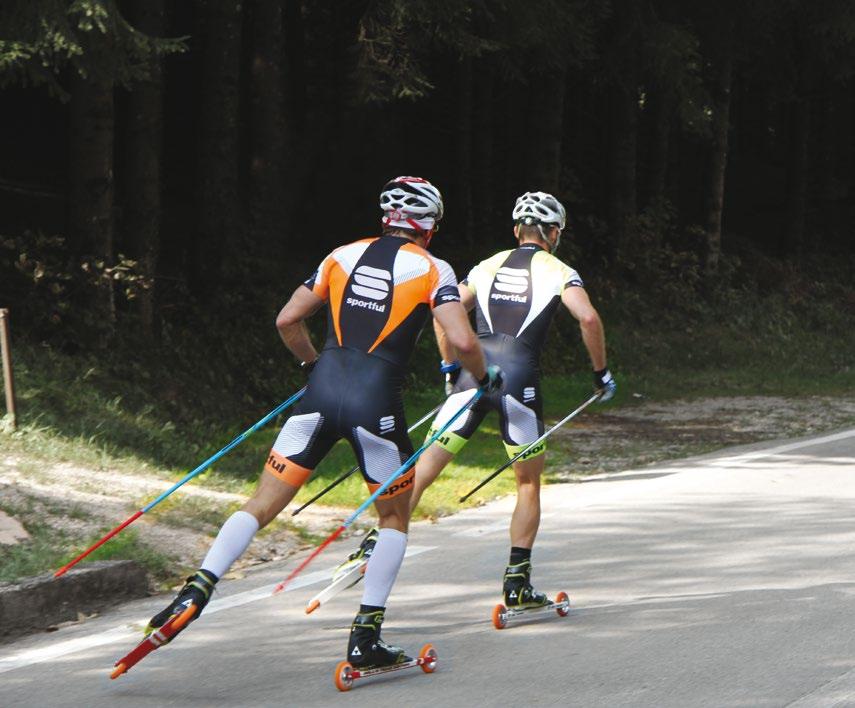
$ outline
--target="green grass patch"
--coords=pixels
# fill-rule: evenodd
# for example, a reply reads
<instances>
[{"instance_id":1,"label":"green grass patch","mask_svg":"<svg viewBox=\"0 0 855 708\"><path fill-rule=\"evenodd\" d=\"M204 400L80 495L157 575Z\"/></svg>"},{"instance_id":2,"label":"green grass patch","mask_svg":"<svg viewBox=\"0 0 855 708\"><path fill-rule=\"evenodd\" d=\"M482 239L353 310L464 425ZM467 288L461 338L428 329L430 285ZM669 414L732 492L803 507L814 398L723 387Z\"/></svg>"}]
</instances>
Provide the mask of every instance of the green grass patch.
<instances>
[{"instance_id":1,"label":"green grass patch","mask_svg":"<svg viewBox=\"0 0 855 708\"><path fill-rule=\"evenodd\" d=\"M231 502L219 501L197 496L182 495L178 492L163 501L146 513L146 518L153 522L165 524L174 527L181 527L198 529L200 525L206 525L210 527L217 528L233 513L239 509L242 504L238 501ZM151 499L147 499L137 504L137 509L143 506Z\"/></svg>"},{"instance_id":2,"label":"green grass patch","mask_svg":"<svg viewBox=\"0 0 855 708\"><path fill-rule=\"evenodd\" d=\"M31 539L12 546L4 546L0 559L0 582L12 582L22 578L53 572L79 553L81 548L97 540L79 538L42 523L22 521ZM168 557L140 541L136 532L132 529L124 532L91 554L83 563L100 560L135 560L144 568L156 582L164 582L174 577L175 571L174 562ZM104 533L110 530L105 527Z\"/></svg>"},{"instance_id":3,"label":"green grass patch","mask_svg":"<svg viewBox=\"0 0 855 708\"><path fill-rule=\"evenodd\" d=\"M118 535L92 553L88 559L92 561L105 560L134 560L144 567L153 579L158 582L166 582L174 579L176 572L175 561L165 554L140 541L136 530L130 529ZM104 534L110 529L105 528ZM185 572L190 570L185 568Z\"/></svg>"}]
</instances>

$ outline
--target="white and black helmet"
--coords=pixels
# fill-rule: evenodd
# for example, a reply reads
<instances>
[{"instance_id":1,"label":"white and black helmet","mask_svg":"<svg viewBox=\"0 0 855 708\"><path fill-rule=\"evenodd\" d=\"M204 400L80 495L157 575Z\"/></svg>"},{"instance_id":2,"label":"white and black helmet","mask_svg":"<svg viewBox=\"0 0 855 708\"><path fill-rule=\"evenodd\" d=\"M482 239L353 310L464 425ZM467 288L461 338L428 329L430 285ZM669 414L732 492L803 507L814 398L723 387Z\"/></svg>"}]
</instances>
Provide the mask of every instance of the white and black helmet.
<instances>
[{"instance_id":1,"label":"white and black helmet","mask_svg":"<svg viewBox=\"0 0 855 708\"><path fill-rule=\"evenodd\" d=\"M562 204L553 195L543 192L527 192L517 199L513 211L514 222L530 225L548 224L557 226L560 230L564 229L566 221L566 212Z\"/></svg>"},{"instance_id":2,"label":"white and black helmet","mask_svg":"<svg viewBox=\"0 0 855 708\"><path fill-rule=\"evenodd\" d=\"M400 176L388 182L383 188L380 195L380 207L384 213L382 221L384 226L430 232L443 215L443 202L439 190L426 180L418 177Z\"/></svg>"}]
</instances>

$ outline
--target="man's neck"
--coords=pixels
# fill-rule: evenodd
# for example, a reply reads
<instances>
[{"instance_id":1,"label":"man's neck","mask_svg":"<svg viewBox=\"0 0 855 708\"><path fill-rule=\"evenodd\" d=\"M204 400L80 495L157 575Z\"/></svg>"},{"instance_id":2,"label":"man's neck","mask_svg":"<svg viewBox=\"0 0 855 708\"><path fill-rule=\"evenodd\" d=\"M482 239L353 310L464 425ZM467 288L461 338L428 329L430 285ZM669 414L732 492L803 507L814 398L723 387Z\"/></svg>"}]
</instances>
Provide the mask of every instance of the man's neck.
<instances>
[{"instance_id":1,"label":"man's neck","mask_svg":"<svg viewBox=\"0 0 855 708\"><path fill-rule=\"evenodd\" d=\"M387 236L399 238L406 240L425 249L424 238L416 234L412 234L401 231L388 231L382 234L383 236Z\"/></svg>"},{"instance_id":2,"label":"man's neck","mask_svg":"<svg viewBox=\"0 0 855 708\"><path fill-rule=\"evenodd\" d=\"M525 246L534 246L540 248L548 253L552 251L549 246L540 240L527 239L525 240L520 240L519 245L520 247Z\"/></svg>"}]
</instances>

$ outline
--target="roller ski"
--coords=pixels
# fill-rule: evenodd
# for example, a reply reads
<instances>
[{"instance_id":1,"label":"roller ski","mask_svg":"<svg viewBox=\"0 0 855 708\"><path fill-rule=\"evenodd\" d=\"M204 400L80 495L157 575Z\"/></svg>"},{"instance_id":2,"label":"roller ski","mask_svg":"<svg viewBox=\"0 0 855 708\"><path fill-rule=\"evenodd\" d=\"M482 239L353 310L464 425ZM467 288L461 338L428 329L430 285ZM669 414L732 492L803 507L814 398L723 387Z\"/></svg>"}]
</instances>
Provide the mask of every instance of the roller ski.
<instances>
[{"instance_id":1,"label":"roller ski","mask_svg":"<svg viewBox=\"0 0 855 708\"><path fill-rule=\"evenodd\" d=\"M346 589L351 587L360 581L364 574L378 537L378 531L375 527L364 537L358 549L348 557L346 561L339 566L334 573L332 582L311 598L305 609L306 614L310 614Z\"/></svg>"},{"instance_id":2,"label":"roller ski","mask_svg":"<svg viewBox=\"0 0 855 708\"><path fill-rule=\"evenodd\" d=\"M341 691L349 691L352 687L354 682L358 679L413 667L420 667L424 673L431 673L435 671L438 658L437 653L430 643L423 646L417 658L404 662L386 667L364 668L356 668L348 661L343 661L338 664L335 670L334 679L336 687Z\"/></svg>"},{"instance_id":3,"label":"roller ski","mask_svg":"<svg viewBox=\"0 0 855 708\"><path fill-rule=\"evenodd\" d=\"M188 579L173 601L163 610L151 619L145 631L146 637L129 653L114 664L115 668L111 675L112 680L125 673L154 650L168 643L192 621L197 618L208 602L218 578L208 571L200 570Z\"/></svg>"},{"instance_id":4,"label":"roller ski","mask_svg":"<svg viewBox=\"0 0 855 708\"><path fill-rule=\"evenodd\" d=\"M544 593L535 591L530 582L531 562L527 560L521 563L507 567L504 575L503 586L504 604L498 604L493 608L492 619L493 624L496 629L504 629L509 620L522 616L554 610L559 616L564 617L568 615L570 610L570 602L567 593L562 591L557 594L554 600L550 600Z\"/></svg>"},{"instance_id":5,"label":"roller ski","mask_svg":"<svg viewBox=\"0 0 855 708\"><path fill-rule=\"evenodd\" d=\"M166 644L192 620L197 608L191 603L182 613L173 617L160 628L151 633L130 652L115 663L115 668L110 675L110 679L115 679L129 670L154 650Z\"/></svg>"},{"instance_id":6,"label":"roller ski","mask_svg":"<svg viewBox=\"0 0 855 708\"><path fill-rule=\"evenodd\" d=\"M336 687L341 691L351 690L354 680L415 667L420 667L424 673L432 673L435 669L438 658L435 650L431 644L424 645L416 658L408 657L403 649L389 645L380 638L380 631L384 616L384 611L381 607L368 611L360 611L353 622L348 647L348 659L339 663L335 668L334 679Z\"/></svg>"}]
</instances>

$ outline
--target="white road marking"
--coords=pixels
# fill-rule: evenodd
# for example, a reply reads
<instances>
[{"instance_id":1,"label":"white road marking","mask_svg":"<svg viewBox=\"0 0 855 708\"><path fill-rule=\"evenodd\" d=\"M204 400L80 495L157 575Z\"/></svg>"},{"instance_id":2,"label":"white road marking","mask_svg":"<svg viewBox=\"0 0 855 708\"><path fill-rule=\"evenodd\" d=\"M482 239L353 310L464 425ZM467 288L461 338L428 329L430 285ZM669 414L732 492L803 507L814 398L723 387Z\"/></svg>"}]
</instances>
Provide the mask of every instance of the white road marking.
<instances>
[{"instance_id":1,"label":"white road marking","mask_svg":"<svg viewBox=\"0 0 855 708\"><path fill-rule=\"evenodd\" d=\"M89 649L131 638L139 639L140 635L139 627L148 623L148 617L123 624L95 634L64 641L44 647L38 647L0 658L0 674L34 664L52 660ZM276 584L242 592L212 601L205 610L205 616L271 597ZM284 592L290 592L311 585L329 580L335 568L330 568L308 574L295 580ZM406 557L414 556L435 549L435 546L413 546L407 548Z\"/></svg>"},{"instance_id":2,"label":"white road marking","mask_svg":"<svg viewBox=\"0 0 855 708\"><path fill-rule=\"evenodd\" d=\"M472 527L455 532L453 535L459 537L464 537L477 538L489 534L507 530L510 522L510 515L490 524ZM541 513L541 522L554 515L554 512Z\"/></svg>"},{"instance_id":3,"label":"white road marking","mask_svg":"<svg viewBox=\"0 0 855 708\"><path fill-rule=\"evenodd\" d=\"M822 437L782 445L757 451L699 461L693 461L689 466L681 467L656 466L645 468L637 468L614 473L613 472L585 476L577 481L590 482L617 479L624 477L636 478L639 474L650 473L662 473L670 475L686 472L694 472L708 468L730 467L738 463L770 457L780 456L784 453L825 443L848 439L855 436L855 428ZM821 459L839 463L851 463L853 458L826 458Z\"/></svg>"},{"instance_id":4,"label":"white road marking","mask_svg":"<svg viewBox=\"0 0 855 708\"><path fill-rule=\"evenodd\" d=\"M812 692L793 702L788 704L786 708L827 708L831 706L851 706L855 701L855 670L850 670L837 678L821 686Z\"/></svg>"},{"instance_id":5,"label":"white road marking","mask_svg":"<svg viewBox=\"0 0 855 708\"><path fill-rule=\"evenodd\" d=\"M825 436L782 445L775 447L744 454L726 457L718 458L709 462L709 464L717 466L724 465L729 465L735 462L739 462L772 456L782 453L803 448L846 439L855 436L855 429L853 429Z\"/></svg>"}]
</instances>

